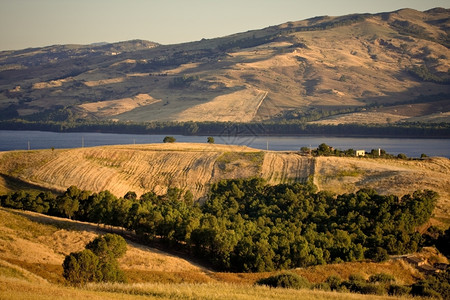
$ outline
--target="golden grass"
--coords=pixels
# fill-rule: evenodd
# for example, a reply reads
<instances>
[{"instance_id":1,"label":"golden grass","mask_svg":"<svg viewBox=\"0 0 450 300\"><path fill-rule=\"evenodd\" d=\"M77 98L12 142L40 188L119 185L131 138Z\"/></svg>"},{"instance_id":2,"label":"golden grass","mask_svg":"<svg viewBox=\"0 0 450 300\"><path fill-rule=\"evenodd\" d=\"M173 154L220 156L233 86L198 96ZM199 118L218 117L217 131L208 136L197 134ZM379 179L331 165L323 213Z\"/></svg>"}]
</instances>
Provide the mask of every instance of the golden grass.
<instances>
[{"instance_id":1,"label":"golden grass","mask_svg":"<svg viewBox=\"0 0 450 300\"><path fill-rule=\"evenodd\" d=\"M104 190L108 190L117 196L122 196L129 191L133 191L140 195L149 191L153 191L159 194L164 194L169 186L190 190L196 199L204 197L207 193L210 184L223 179L256 177L261 176L272 183L282 183L294 181L303 181L311 175L310 160L292 153L290 154L274 152L268 153L243 146L238 146L184 143L172 143L174 144L124 145L63 150L15 151L0 154L0 173L11 179L18 179L22 182L60 191L67 189L70 185L75 185L82 189L97 192ZM8 184L4 183L4 189L8 189Z\"/></svg>"},{"instance_id":2,"label":"golden grass","mask_svg":"<svg viewBox=\"0 0 450 300\"><path fill-rule=\"evenodd\" d=\"M449 222L450 210L450 160L446 158L433 158L425 160L413 160L381 159L338 157L316 157L315 184L322 190L328 190L338 194L351 192L355 192L359 189L367 187L373 188L378 192L382 194L393 194L400 197L406 194L410 194L416 190L430 189L439 193L439 198L434 212L435 222L442 224L436 220Z\"/></svg>"},{"instance_id":3,"label":"golden grass","mask_svg":"<svg viewBox=\"0 0 450 300\"><path fill-rule=\"evenodd\" d=\"M239 299L246 300L275 299L296 300L300 299L309 300L323 300L328 299L333 300L356 299L361 300L404 299L412 299L410 298L400 298L384 296L377 296L343 293L328 292L307 290L299 290L276 288L271 288L260 286L247 286L221 283L215 284L96 284L91 284L83 288L78 288L49 284L37 284L18 279L0 275L0 298L7 300L32 299L47 299L51 300L55 299L92 299L92 300L103 299L206 299L212 300L217 299Z\"/></svg>"},{"instance_id":4,"label":"golden grass","mask_svg":"<svg viewBox=\"0 0 450 300\"><path fill-rule=\"evenodd\" d=\"M271 289L253 285L258 280L279 272L249 273L226 273L214 272L190 263L184 260L151 248L134 244L129 242L126 256L120 260L120 264L128 278L129 284L94 284L84 288L75 288L63 286L62 269L63 254L67 254L75 249L81 248L97 234L103 231L94 224L84 223L27 212L14 211L0 208L0 240L3 245L0 249L0 299L134 299L142 297L153 299L357 299L394 299L387 297L364 296L353 294L344 294L305 290ZM338 275L345 280L351 274L360 274L367 278L373 274L384 272L394 275L399 283L410 284L421 275L410 266L398 261L393 261L380 264L365 262L336 264L291 270L314 283L324 281L329 275ZM51 238L57 236L53 244L49 242ZM58 263L51 263L54 259ZM27 241L32 244L23 243Z\"/></svg>"},{"instance_id":5,"label":"golden grass","mask_svg":"<svg viewBox=\"0 0 450 300\"><path fill-rule=\"evenodd\" d=\"M62 276L62 264L64 257L70 253L84 249L85 245L99 234L105 233L104 228L99 227L95 224L80 222L23 211L17 211L0 208L0 258L10 263L35 274L53 283L65 282ZM125 256L121 258L119 262L126 275L134 282L183 282L207 282L208 278L202 268L188 261L152 248L128 241L128 248Z\"/></svg>"}]
</instances>

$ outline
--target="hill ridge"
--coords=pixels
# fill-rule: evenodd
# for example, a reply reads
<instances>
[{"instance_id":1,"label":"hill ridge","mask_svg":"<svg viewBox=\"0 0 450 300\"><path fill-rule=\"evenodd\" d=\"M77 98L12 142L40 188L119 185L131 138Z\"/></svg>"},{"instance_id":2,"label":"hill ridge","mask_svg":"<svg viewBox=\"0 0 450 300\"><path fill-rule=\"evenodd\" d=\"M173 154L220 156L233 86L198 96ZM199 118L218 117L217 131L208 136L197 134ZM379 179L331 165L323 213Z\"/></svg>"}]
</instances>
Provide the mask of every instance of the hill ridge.
<instances>
[{"instance_id":1,"label":"hill ridge","mask_svg":"<svg viewBox=\"0 0 450 300\"><path fill-rule=\"evenodd\" d=\"M409 160L338 157L307 157L293 151L266 151L239 146L181 143L165 144L103 146L88 148L0 152L0 193L19 189L21 185L26 189L46 189L63 191L73 184L81 189L97 192L108 190L119 197L132 190L139 195L152 191L163 195L170 186L191 191L195 199L205 199L211 184L226 179L261 177L271 184L300 182L305 183L312 180L320 190L327 190L339 194L357 191L362 188L373 188L380 193L401 196L411 193L416 190L430 189L438 192L440 196L435 214L437 222L448 222L450 211L450 194L448 190L450 183L450 160L446 158L432 158L424 160Z\"/></svg>"},{"instance_id":2,"label":"hill ridge","mask_svg":"<svg viewBox=\"0 0 450 300\"><path fill-rule=\"evenodd\" d=\"M252 122L264 120L279 121L300 121L306 116L315 116L314 120L332 124L355 122L362 123L390 123L410 121L431 122L449 122L448 88L450 60L448 56L448 27L450 23L449 9L437 8L424 12L408 9L376 14L355 14L335 17L323 16L300 21L294 21L222 37L181 44L165 45L139 40L135 40L94 46L61 45L15 51L0 51L0 120L19 118L36 121L66 121L70 122L112 120L145 122L152 121L233 121ZM354 113L360 114L353 122Z\"/></svg>"}]
</instances>

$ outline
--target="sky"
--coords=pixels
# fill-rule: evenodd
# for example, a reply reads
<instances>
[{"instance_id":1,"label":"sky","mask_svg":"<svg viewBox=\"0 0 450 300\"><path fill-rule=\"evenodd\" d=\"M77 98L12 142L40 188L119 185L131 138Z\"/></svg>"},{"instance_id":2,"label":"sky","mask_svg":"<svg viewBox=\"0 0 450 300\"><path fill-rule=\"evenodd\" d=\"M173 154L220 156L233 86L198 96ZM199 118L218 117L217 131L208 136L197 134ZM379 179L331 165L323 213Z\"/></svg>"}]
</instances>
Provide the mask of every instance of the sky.
<instances>
[{"instance_id":1,"label":"sky","mask_svg":"<svg viewBox=\"0 0 450 300\"><path fill-rule=\"evenodd\" d=\"M136 39L142 39L164 44L173 44L223 36L255 29L259 29L291 21L296 21L322 15L337 16L355 13L375 13L392 11L403 8L413 8L421 11L436 7L450 8L450 0L306 0L146 0L0 0L0 50L12 50L61 44L88 44L100 42L115 42Z\"/></svg>"}]
</instances>

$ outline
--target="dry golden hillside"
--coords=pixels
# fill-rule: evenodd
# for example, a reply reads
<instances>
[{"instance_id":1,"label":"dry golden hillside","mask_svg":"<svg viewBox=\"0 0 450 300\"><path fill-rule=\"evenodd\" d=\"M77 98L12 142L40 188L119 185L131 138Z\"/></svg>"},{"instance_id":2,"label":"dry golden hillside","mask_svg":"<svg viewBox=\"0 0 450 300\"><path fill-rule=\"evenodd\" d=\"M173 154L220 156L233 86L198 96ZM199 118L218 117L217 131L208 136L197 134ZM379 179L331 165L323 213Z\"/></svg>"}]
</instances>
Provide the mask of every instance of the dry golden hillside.
<instances>
[{"instance_id":1,"label":"dry golden hillside","mask_svg":"<svg viewBox=\"0 0 450 300\"><path fill-rule=\"evenodd\" d=\"M135 191L138 195L151 191L161 194L166 192L168 187L175 187L191 191L196 199L204 199L211 184L223 179L262 177L270 184L301 182L306 182L311 175L320 190L329 190L336 193L353 192L361 188L370 187L383 194L394 194L400 196L422 189L430 189L438 192L440 196L435 213L436 220L448 223L450 219L450 160L446 158L432 158L424 160L372 159L367 158L315 157L302 156L295 152L265 151L239 146L182 143L164 144L106 146L99 147L57 150L13 151L0 153L0 191L4 192L18 188L35 189L65 190L72 185L94 192L108 190L117 196L122 196L129 191Z\"/></svg>"},{"instance_id":2,"label":"dry golden hillside","mask_svg":"<svg viewBox=\"0 0 450 300\"><path fill-rule=\"evenodd\" d=\"M129 284L92 284L82 288L70 288L64 285L62 274L62 263L66 255L73 251L80 251L92 238L106 232L97 225L42 215L36 213L0 208L0 299L134 299L138 296L144 296L148 299L190 299L194 298L209 299L318 299L393 299L387 296L383 298L364 295L305 290L277 289L254 286L256 280L275 274L277 272L253 273L219 273L196 265L184 259L144 246L127 241L128 245L126 254L119 262L128 279ZM399 261L390 261L380 264L365 262L345 263L291 270L296 273L307 278L312 283L323 282L329 275L337 275L346 279L351 274L360 274L365 277L382 272L392 274L400 284L410 284L423 277L417 270Z\"/></svg>"},{"instance_id":3,"label":"dry golden hillside","mask_svg":"<svg viewBox=\"0 0 450 300\"><path fill-rule=\"evenodd\" d=\"M446 158L434 158L423 160L412 160L353 158L320 157L316 159L316 167L314 177L314 182L320 189L332 191L336 193L341 193L352 192L365 187L371 187L383 194L392 194L400 196L410 193L416 190L430 189L439 193L439 198L435 212L435 219L446 223L450 223L450 160Z\"/></svg>"},{"instance_id":4,"label":"dry golden hillside","mask_svg":"<svg viewBox=\"0 0 450 300\"><path fill-rule=\"evenodd\" d=\"M384 123L402 121L449 122L448 87L450 62L448 48L448 28L450 21L448 9L435 9L424 12L405 9L389 13L351 15L335 17L323 16L218 38L189 43L165 46L136 41L124 42L119 50L105 51L105 47L85 46L74 47L58 46L0 53L0 109L4 111L2 117L8 119L19 117L43 120L53 119L57 121L76 119L138 121L217 121L248 122L269 119L297 119L311 112L364 108L360 111L341 112L330 119L323 117L325 123Z\"/></svg>"},{"instance_id":5,"label":"dry golden hillside","mask_svg":"<svg viewBox=\"0 0 450 300\"><path fill-rule=\"evenodd\" d=\"M0 264L5 262L20 267L49 282L60 283L64 281L62 274L62 263L66 255L74 252L83 250L87 243L100 234L108 232L108 230L100 228L97 225L42 215L36 213L15 211L1 208L0 213ZM160 280L169 282L171 277L179 281L186 276L185 281L192 282L207 282L211 280L205 274L207 270L179 257L149 247L134 243L128 240L127 252L119 261L121 267L134 282L151 281ZM188 279L187 273L191 274L192 281Z\"/></svg>"},{"instance_id":6,"label":"dry golden hillside","mask_svg":"<svg viewBox=\"0 0 450 300\"><path fill-rule=\"evenodd\" d=\"M259 150L245 147L202 144L189 144L178 143L168 144L113 146L60 150L42 150L26 152L5 152L0 154L0 174L3 174L4 186L8 185L7 180L11 177L19 179L28 183L56 190L64 190L71 185L75 185L80 188L96 192L103 190L110 190L114 195L122 196L129 191L135 191L138 195L150 191L158 193L165 193L168 187L176 187L190 190L196 198L205 196L210 184L222 179L243 178L261 176L271 182L277 183L299 181L304 182L312 172L312 160L293 153L265 153Z\"/></svg>"}]
</instances>

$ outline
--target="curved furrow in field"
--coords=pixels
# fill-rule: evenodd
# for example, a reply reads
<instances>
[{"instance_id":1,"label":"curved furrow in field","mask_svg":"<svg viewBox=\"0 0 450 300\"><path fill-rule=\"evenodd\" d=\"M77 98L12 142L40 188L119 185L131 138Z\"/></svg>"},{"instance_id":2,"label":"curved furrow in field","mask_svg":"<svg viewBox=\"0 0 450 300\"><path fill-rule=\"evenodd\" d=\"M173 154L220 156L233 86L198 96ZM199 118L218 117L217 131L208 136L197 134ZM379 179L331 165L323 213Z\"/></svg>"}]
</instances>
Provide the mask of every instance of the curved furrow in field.
<instances>
[{"instance_id":1,"label":"curved furrow in field","mask_svg":"<svg viewBox=\"0 0 450 300\"><path fill-rule=\"evenodd\" d=\"M261 169L261 177L265 179L269 184L273 184L275 181L278 173L275 169L275 161L277 157L275 153L270 152L266 152L268 153L265 153L263 163Z\"/></svg>"},{"instance_id":2,"label":"curved furrow in field","mask_svg":"<svg viewBox=\"0 0 450 300\"><path fill-rule=\"evenodd\" d=\"M293 182L305 182L309 175L312 175L310 166L311 162L309 158L293 153L271 152L265 153L263 164L261 170L261 176L266 179L269 184Z\"/></svg>"}]
</instances>

